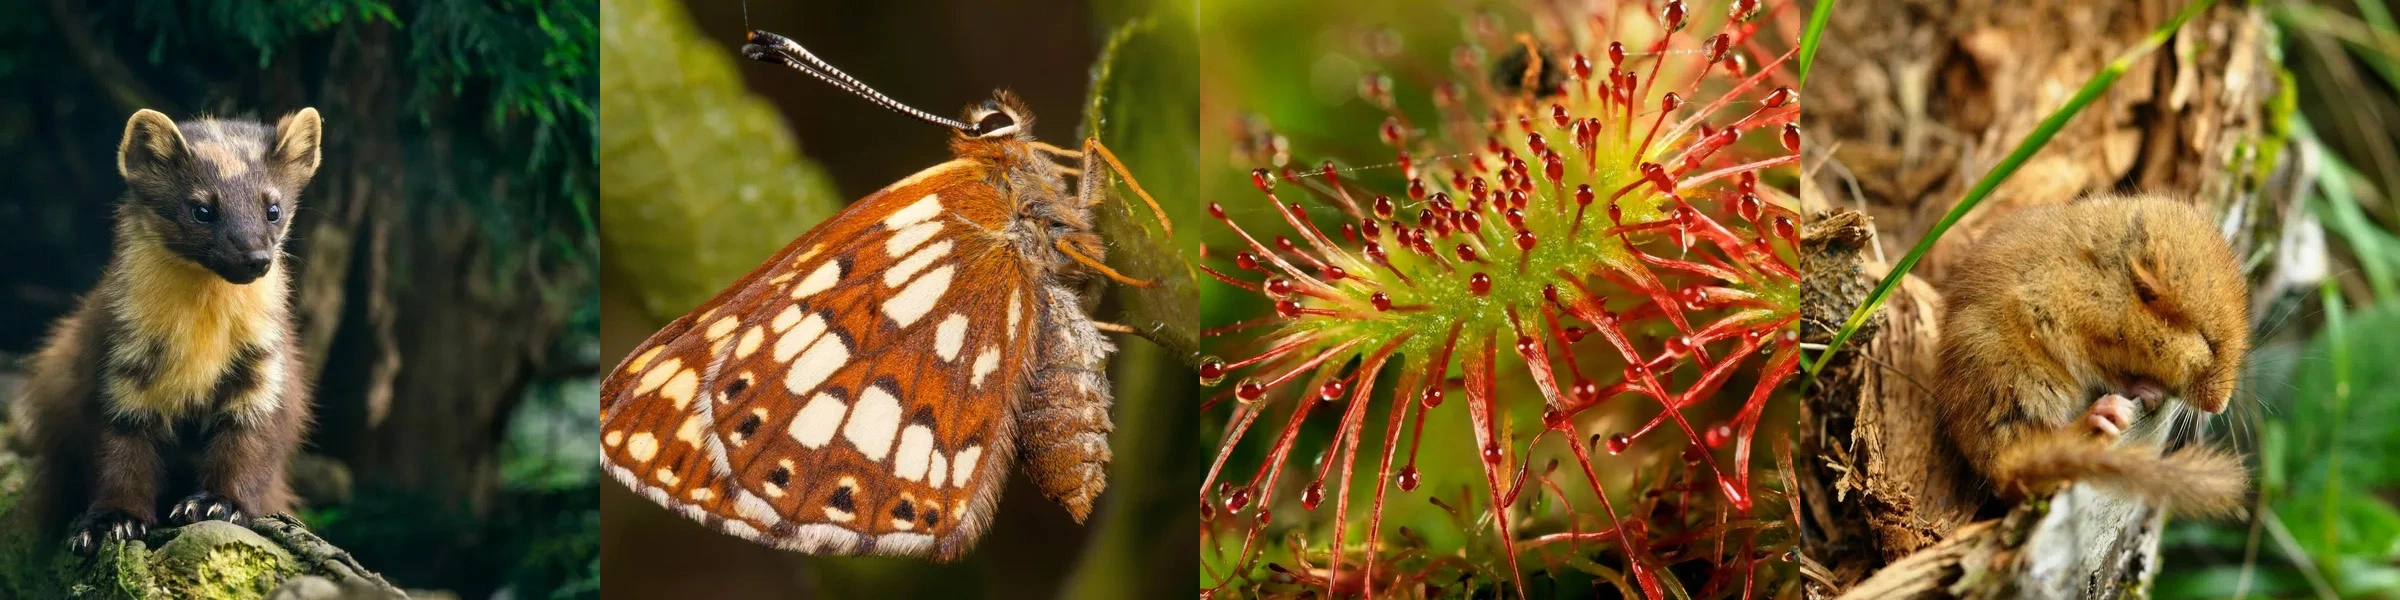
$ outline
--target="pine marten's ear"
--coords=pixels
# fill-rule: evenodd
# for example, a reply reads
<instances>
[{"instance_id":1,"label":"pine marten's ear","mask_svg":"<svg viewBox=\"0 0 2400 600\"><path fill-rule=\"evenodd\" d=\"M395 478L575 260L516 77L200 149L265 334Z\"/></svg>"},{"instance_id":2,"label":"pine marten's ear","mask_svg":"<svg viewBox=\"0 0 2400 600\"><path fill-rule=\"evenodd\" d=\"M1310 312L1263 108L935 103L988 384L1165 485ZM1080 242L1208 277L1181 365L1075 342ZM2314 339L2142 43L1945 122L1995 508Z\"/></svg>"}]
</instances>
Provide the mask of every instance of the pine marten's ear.
<instances>
[{"instance_id":1,"label":"pine marten's ear","mask_svg":"<svg viewBox=\"0 0 2400 600\"><path fill-rule=\"evenodd\" d=\"M118 163L120 174L129 181L148 181L166 178L181 169L189 159L189 152L177 126L164 114L147 108L136 112L129 120L119 148Z\"/></svg>"},{"instance_id":2,"label":"pine marten's ear","mask_svg":"<svg viewBox=\"0 0 2400 600\"><path fill-rule=\"evenodd\" d=\"M282 118L275 127L276 139L274 147L268 159L278 167L283 174L295 182L295 187L308 181L321 162L321 122L318 112L312 107L305 107Z\"/></svg>"}]
</instances>

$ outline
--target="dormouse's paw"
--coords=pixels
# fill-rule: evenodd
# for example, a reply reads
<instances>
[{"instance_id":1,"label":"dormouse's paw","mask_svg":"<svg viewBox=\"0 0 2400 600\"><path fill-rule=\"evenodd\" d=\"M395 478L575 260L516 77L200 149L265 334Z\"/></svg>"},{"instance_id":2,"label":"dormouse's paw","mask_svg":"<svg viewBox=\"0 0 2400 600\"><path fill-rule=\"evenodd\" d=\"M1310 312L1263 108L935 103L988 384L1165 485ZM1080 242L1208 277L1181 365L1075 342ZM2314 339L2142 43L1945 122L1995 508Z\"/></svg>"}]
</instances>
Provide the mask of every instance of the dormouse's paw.
<instances>
[{"instance_id":1,"label":"dormouse's paw","mask_svg":"<svg viewBox=\"0 0 2400 600\"><path fill-rule=\"evenodd\" d=\"M148 520L125 511L112 510L86 515L83 524L69 542L70 549L77 554L88 557L94 555L102 545L111 542L120 542L143 539L147 534L149 525Z\"/></svg>"},{"instance_id":2,"label":"dormouse's paw","mask_svg":"<svg viewBox=\"0 0 2400 600\"><path fill-rule=\"evenodd\" d=\"M178 525L182 525L211 520L219 520L247 526L250 517L229 499L204 491L192 495L176 503L171 510L168 516L169 521Z\"/></svg>"},{"instance_id":3,"label":"dormouse's paw","mask_svg":"<svg viewBox=\"0 0 2400 600\"><path fill-rule=\"evenodd\" d=\"M2125 429L2129 427L2133 416L2136 412L2135 401L2116 394L2108 394L2102 396L2094 402L2078 425L2091 434L2111 442L2122 436Z\"/></svg>"}]
</instances>

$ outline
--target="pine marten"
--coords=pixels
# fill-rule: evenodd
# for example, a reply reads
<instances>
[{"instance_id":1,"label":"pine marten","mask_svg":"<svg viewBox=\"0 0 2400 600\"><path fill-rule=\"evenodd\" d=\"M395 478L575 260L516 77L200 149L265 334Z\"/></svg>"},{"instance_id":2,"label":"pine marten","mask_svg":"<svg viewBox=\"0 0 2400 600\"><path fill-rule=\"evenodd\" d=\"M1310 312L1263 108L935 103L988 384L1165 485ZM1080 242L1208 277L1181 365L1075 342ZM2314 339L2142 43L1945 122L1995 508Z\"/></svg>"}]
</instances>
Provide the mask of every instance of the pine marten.
<instances>
[{"instance_id":1,"label":"pine marten","mask_svg":"<svg viewBox=\"0 0 2400 600\"><path fill-rule=\"evenodd\" d=\"M73 523L70 549L87 556L109 541L141 540L162 511L171 525L218 519L245 524L250 517L289 510L286 464L309 422L310 402L289 308L289 284L281 250L298 198L320 163L321 121L314 108L303 108L272 125L243 120L205 118L177 123L157 111L140 110L129 119L119 148L118 167L128 188L117 203L113 254L96 289L59 323L33 362L24 395L16 404L19 422L39 460L33 500L46 533Z\"/></svg>"},{"instance_id":2,"label":"pine marten","mask_svg":"<svg viewBox=\"0 0 2400 600\"><path fill-rule=\"evenodd\" d=\"M1981 478L1983 493L2009 499L2040 495L2078 480L2199 515L2227 515L2239 509L2249 486L2240 459L2230 454L2197 446L2161 456L2161 443L2177 430L2196 431L2199 415L2183 409L2183 404L2213 414L2227 408L2248 346L2248 295L2240 264L2209 218L2185 202L2154 196L2104 196L2020 211L1997 224L1974 247L1943 287L1946 306L1939 349L1944 372L1935 387L1939 418L1959 455Z\"/></svg>"}]
</instances>

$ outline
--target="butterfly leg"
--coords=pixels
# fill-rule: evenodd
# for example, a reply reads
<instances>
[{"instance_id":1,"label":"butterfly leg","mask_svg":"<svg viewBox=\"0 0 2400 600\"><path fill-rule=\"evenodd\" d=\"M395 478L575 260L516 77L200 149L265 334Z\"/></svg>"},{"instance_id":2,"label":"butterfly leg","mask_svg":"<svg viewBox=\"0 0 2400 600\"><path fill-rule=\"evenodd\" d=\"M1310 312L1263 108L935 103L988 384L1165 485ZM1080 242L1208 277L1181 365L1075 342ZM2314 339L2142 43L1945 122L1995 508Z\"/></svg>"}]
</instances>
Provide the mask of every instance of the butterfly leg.
<instances>
[{"instance_id":1,"label":"butterfly leg","mask_svg":"<svg viewBox=\"0 0 2400 600\"><path fill-rule=\"evenodd\" d=\"M1114 426L1108 411L1113 401L1105 371L1106 361L1115 348L1081 310L1077 294L1065 287L1051 286L1043 292L1048 296L1040 313L1039 363L1034 373L1032 393L1025 398L1017 416L1017 434L1026 472L1044 495L1057 502L1080 523L1088 517L1097 495L1106 487L1106 468L1112 458L1107 438Z\"/></svg>"},{"instance_id":2,"label":"butterfly leg","mask_svg":"<svg viewBox=\"0 0 2400 600\"><path fill-rule=\"evenodd\" d=\"M1091 172L1100 166L1105 166L1118 175L1148 206L1160 223L1164 234L1172 237L1172 224L1164 210L1147 191L1143 189L1131 173L1106 146L1095 137L1086 139L1083 145L1084 151L1080 153L1084 165L1080 172ZM1092 185L1086 184L1082 195L1086 206L1096 205L1105 200L1106 195L1097 193ZM1099 166L1091 159L1095 156L1101 159Z\"/></svg>"},{"instance_id":3,"label":"butterfly leg","mask_svg":"<svg viewBox=\"0 0 2400 600\"><path fill-rule=\"evenodd\" d=\"M1149 288L1158 286L1158 282L1131 278L1112 269L1100 261L1075 249L1074 245L1069 243L1069 239L1061 238L1055 242L1054 246L1069 258L1103 276L1122 284L1140 288Z\"/></svg>"}]
</instances>

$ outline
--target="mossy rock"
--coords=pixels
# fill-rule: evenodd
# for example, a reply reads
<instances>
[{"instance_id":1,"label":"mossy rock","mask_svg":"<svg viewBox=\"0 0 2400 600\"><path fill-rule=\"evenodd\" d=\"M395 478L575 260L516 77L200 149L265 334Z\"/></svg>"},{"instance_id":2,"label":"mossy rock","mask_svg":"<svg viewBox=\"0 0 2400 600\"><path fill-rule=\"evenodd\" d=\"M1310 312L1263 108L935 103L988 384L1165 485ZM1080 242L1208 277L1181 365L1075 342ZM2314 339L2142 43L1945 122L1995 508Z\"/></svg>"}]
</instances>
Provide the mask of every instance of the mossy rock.
<instances>
[{"instance_id":1,"label":"mossy rock","mask_svg":"<svg viewBox=\"0 0 2400 600\"><path fill-rule=\"evenodd\" d=\"M26 463L15 455L0 451L0 525L0 598L143 599L234 599L399 598L406 597L379 576L361 567L348 553L323 541L287 514L257 518L249 527L216 521L153 530L144 540L104 546L95 557L82 557L66 550L64 539L45 540L23 515L17 514Z\"/></svg>"}]
</instances>

